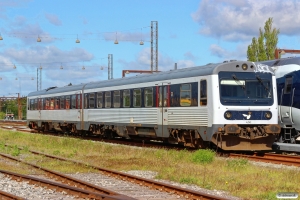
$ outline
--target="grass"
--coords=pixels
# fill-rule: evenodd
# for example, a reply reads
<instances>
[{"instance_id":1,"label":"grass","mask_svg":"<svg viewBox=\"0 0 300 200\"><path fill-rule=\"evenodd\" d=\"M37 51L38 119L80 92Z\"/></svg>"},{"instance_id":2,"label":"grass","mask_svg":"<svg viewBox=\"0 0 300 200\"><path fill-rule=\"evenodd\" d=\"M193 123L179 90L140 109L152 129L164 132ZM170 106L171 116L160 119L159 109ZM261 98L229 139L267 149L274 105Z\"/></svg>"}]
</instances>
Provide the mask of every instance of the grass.
<instances>
[{"instance_id":1,"label":"grass","mask_svg":"<svg viewBox=\"0 0 300 200\"><path fill-rule=\"evenodd\" d=\"M211 150L199 150L194 152L158 149L140 148L135 148L118 145L111 145L103 143L76 139L65 137L56 137L0 130L0 152L24 158L28 161L36 163L45 167L65 173L88 172L93 172L91 168L85 168L72 164L42 157L37 157L29 153L28 150L33 150L81 161L85 163L115 170L150 170L158 173L156 178L169 180L187 184L194 184L207 189L213 189L226 191L232 195L251 200L254 199L276 199L277 192L297 192L300 194L300 169L280 169L256 166L244 159L230 159L218 158ZM25 148L21 152L16 150L15 146ZM8 148L3 144L8 144L14 147ZM0 165L0 169L4 169L5 166Z\"/></svg>"}]
</instances>

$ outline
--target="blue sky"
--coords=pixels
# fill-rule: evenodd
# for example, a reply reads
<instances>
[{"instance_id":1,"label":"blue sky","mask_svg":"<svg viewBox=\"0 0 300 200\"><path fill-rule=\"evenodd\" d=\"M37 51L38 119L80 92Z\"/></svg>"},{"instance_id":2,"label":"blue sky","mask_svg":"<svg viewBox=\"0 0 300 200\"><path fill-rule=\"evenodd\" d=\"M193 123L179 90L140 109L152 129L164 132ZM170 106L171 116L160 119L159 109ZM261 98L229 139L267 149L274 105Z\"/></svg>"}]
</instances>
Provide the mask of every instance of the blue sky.
<instances>
[{"instance_id":1,"label":"blue sky","mask_svg":"<svg viewBox=\"0 0 300 200\"><path fill-rule=\"evenodd\" d=\"M16 92L25 97L29 92L37 90L37 69L42 65L42 89L54 86L62 87L70 83L77 84L107 79L108 54L113 54L113 78L121 78L123 69L142 70L150 70L151 55L150 50L151 21L158 21L158 70L163 71L173 69L176 62L179 69L230 60L247 60L247 48L251 41L252 37L257 37L259 33L259 28L264 26L265 22L269 17L273 17L273 27L280 29L278 48L299 49L300 19L300 0L294 0L246 0L190 0L186 1L180 0L90 0L86 1L76 0L55 0L47 1L25 0L0 0L0 33L3 38L0 42L0 96L16 96ZM144 45L139 45L140 40L144 40ZM74 43L78 37L81 43ZM120 44L113 44L117 38ZM42 41L37 43L38 36ZM81 70L84 65L85 70Z\"/></svg>"}]
</instances>

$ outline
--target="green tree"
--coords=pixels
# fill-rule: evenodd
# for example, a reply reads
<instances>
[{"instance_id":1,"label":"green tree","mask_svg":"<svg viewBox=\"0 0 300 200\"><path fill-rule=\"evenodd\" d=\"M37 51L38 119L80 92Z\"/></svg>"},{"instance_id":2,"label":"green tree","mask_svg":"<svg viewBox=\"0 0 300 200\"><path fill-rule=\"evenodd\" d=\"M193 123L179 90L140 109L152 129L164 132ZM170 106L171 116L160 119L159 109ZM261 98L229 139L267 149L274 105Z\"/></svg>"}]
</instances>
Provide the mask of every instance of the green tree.
<instances>
[{"instance_id":1,"label":"green tree","mask_svg":"<svg viewBox=\"0 0 300 200\"><path fill-rule=\"evenodd\" d=\"M270 60L275 59L275 50L278 42L278 38L279 30L280 29L272 28L273 20L274 19L270 18L265 22L264 30L263 31L261 27L259 30L259 36L257 40L255 37L252 39L252 43L248 46L247 53L247 57L249 61L255 61L253 62L259 61Z\"/></svg>"}]
</instances>

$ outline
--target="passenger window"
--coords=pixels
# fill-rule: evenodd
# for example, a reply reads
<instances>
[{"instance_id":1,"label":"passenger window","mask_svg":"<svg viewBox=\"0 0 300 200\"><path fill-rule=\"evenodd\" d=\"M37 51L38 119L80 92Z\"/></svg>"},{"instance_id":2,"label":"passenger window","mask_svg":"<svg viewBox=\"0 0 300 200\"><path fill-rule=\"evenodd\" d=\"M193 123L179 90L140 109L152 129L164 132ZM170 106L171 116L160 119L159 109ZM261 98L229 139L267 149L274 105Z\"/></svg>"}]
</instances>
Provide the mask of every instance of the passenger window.
<instances>
[{"instance_id":1,"label":"passenger window","mask_svg":"<svg viewBox=\"0 0 300 200\"><path fill-rule=\"evenodd\" d=\"M130 90L124 90L123 93L123 107L130 107Z\"/></svg>"},{"instance_id":2,"label":"passenger window","mask_svg":"<svg viewBox=\"0 0 300 200\"><path fill-rule=\"evenodd\" d=\"M191 106L191 84L182 84L180 90L180 106Z\"/></svg>"},{"instance_id":3,"label":"passenger window","mask_svg":"<svg viewBox=\"0 0 300 200\"><path fill-rule=\"evenodd\" d=\"M45 103L45 109L48 110L49 110L50 105L50 101L49 98L46 98Z\"/></svg>"},{"instance_id":4,"label":"passenger window","mask_svg":"<svg viewBox=\"0 0 300 200\"><path fill-rule=\"evenodd\" d=\"M158 96L159 100L159 107L162 107L162 99L164 99L163 102L164 102L163 106L167 106L168 104L168 96L169 96L167 91L167 87L170 87L168 86L163 86L159 87L159 98Z\"/></svg>"},{"instance_id":5,"label":"passenger window","mask_svg":"<svg viewBox=\"0 0 300 200\"><path fill-rule=\"evenodd\" d=\"M201 80L200 83L200 106L204 106L207 105L207 84L206 80Z\"/></svg>"},{"instance_id":6,"label":"passenger window","mask_svg":"<svg viewBox=\"0 0 300 200\"><path fill-rule=\"evenodd\" d=\"M94 93L90 93L89 96L89 108L95 108L95 94Z\"/></svg>"},{"instance_id":7,"label":"passenger window","mask_svg":"<svg viewBox=\"0 0 300 200\"><path fill-rule=\"evenodd\" d=\"M119 108L120 106L120 91L114 91L114 99L113 97L114 106L115 108Z\"/></svg>"},{"instance_id":8,"label":"passenger window","mask_svg":"<svg viewBox=\"0 0 300 200\"><path fill-rule=\"evenodd\" d=\"M133 106L136 107L141 107L141 89L134 89L133 92Z\"/></svg>"},{"instance_id":9,"label":"passenger window","mask_svg":"<svg viewBox=\"0 0 300 200\"><path fill-rule=\"evenodd\" d=\"M65 108L68 109L70 109L70 96L68 96L70 95L66 96L65 104Z\"/></svg>"},{"instance_id":10,"label":"passenger window","mask_svg":"<svg viewBox=\"0 0 300 200\"><path fill-rule=\"evenodd\" d=\"M55 99L55 109L60 109L60 99L61 98L57 97Z\"/></svg>"},{"instance_id":11,"label":"passenger window","mask_svg":"<svg viewBox=\"0 0 300 200\"><path fill-rule=\"evenodd\" d=\"M152 107L153 105L153 88L146 88L144 91L144 95L145 107Z\"/></svg>"},{"instance_id":12,"label":"passenger window","mask_svg":"<svg viewBox=\"0 0 300 200\"><path fill-rule=\"evenodd\" d=\"M65 97L63 96L61 97L60 98L60 109L65 109Z\"/></svg>"},{"instance_id":13,"label":"passenger window","mask_svg":"<svg viewBox=\"0 0 300 200\"><path fill-rule=\"evenodd\" d=\"M71 98L71 109L76 109L76 95L72 95Z\"/></svg>"},{"instance_id":14,"label":"passenger window","mask_svg":"<svg viewBox=\"0 0 300 200\"><path fill-rule=\"evenodd\" d=\"M111 106L111 92L105 92L105 108L110 108Z\"/></svg>"},{"instance_id":15,"label":"passenger window","mask_svg":"<svg viewBox=\"0 0 300 200\"><path fill-rule=\"evenodd\" d=\"M97 108L102 108L103 106L102 107L103 101L103 97L102 92L98 92L97 95Z\"/></svg>"},{"instance_id":16,"label":"passenger window","mask_svg":"<svg viewBox=\"0 0 300 200\"><path fill-rule=\"evenodd\" d=\"M55 98L51 98L50 101L50 108L48 109L53 110L55 108L55 104L54 106L55 102Z\"/></svg>"}]
</instances>

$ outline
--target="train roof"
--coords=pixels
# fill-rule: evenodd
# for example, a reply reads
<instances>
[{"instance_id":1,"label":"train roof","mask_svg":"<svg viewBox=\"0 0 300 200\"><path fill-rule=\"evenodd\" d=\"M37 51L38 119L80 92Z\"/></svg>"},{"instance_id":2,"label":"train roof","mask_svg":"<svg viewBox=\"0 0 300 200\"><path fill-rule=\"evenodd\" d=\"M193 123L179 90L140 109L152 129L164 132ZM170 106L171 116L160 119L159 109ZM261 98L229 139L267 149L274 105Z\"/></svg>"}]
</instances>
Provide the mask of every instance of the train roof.
<instances>
[{"instance_id":1,"label":"train roof","mask_svg":"<svg viewBox=\"0 0 300 200\"><path fill-rule=\"evenodd\" d=\"M300 70L300 57L290 57L288 58L284 58L272 60L257 62L255 63L259 63L267 65L270 67L272 67L275 72L276 79L282 77L287 74L291 72Z\"/></svg>"},{"instance_id":2,"label":"train roof","mask_svg":"<svg viewBox=\"0 0 300 200\"><path fill-rule=\"evenodd\" d=\"M210 64L212 63L206 65L187 68L167 71L159 72L151 74L144 74L132 77L128 77L92 82L84 84L67 86L63 87L55 87L38 91L32 92L28 94L28 97L33 96L38 96L43 95L60 93L72 91L78 91L83 89L87 89L107 87L122 85L126 85L133 84L149 82L160 82L166 80L191 77L200 76L204 76L208 75L217 74L221 71L235 71L239 70L243 71L240 66L238 70L235 65L241 65L246 62L249 65L256 65L252 62L246 61L235 61L233 62L220 63ZM269 67L268 72L273 72ZM254 68L248 70L255 70L255 66Z\"/></svg>"}]
</instances>

